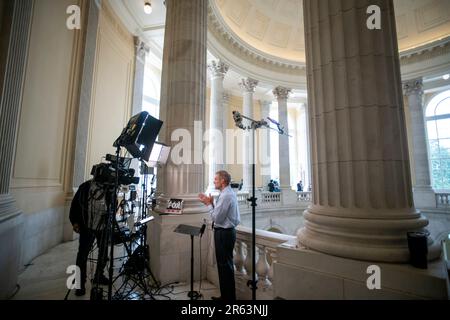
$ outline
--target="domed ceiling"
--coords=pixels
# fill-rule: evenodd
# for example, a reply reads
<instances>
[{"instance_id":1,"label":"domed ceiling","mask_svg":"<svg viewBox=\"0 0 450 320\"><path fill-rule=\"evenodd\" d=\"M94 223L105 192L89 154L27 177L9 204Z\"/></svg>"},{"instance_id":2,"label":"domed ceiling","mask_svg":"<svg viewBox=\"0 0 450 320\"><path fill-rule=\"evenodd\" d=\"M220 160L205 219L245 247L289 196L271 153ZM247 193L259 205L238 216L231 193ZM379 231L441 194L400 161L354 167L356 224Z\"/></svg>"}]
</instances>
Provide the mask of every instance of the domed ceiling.
<instances>
[{"instance_id":1,"label":"domed ceiling","mask_svg":"<svg viewBox=\"0 0 450 320\"><path fill-rule=\"evenodd\" d=\"M221 59L231 65L231 70L242 77L252 77L259 80L261 84L285 86L305 90L306 86L305 71L305 51L303 17L303 0L208 0L208 49L212 57ZM406 55L433 42L440 40L447 42L450 36L450 0L394 0L400 54ZM143 0L107 0L126 24L132 33L142 36L157 46L157 51L162 52L165 17L164 0L151 0L155 11L150 15L143 14Z\"/></svg>"},{"instance_id":2,"label":"domed ceiling","mask_svg":"<svg viewBox=\"0 0 450 320\"><path fill-rule=\"evenodd\" d=\"M294 61L305 62L303 19L303 0L213 0L217 6L218 12L232 32L249 45L257 50L274 57Z\"/></svg>"}]
</instances>

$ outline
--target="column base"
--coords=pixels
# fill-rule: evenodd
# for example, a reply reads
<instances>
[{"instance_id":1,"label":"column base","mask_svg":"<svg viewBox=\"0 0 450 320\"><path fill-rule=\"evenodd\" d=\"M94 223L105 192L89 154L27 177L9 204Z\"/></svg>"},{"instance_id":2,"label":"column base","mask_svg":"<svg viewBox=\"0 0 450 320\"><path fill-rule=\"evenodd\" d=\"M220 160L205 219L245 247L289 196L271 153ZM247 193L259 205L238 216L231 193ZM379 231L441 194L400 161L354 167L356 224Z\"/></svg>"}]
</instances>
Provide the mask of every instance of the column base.
<instances>
[{"instance_id":1,"label":"column base","mask_svg":"<svg viewBox=\"0 0 450 320\"><path fill-rule=\"evenodd\" d=\"M16 287L19 271L19 266L22 250L23 226L23 214L17 207L14 198L10 195L0 195L0 241L1 245L0 262L0 300L8 299L13 293Z\"/></svg>"},{"instance_id":2,"label":"column base","mask_svg":"<svg viewBox=\"0 0 450 320\"><path fill-rule=\"evenodd\" d=\"M314 300L318 299L349 300L361 299L368 300L433 299L449 299L446 264L444 259L440 259L428 264L428 270L418 269L406 264L388 264L372 262L366 262L336 257L303 248L294 248L282 245L277 248L277 260L274 264L274 286L275 296L287 300L296 300L303 299ZM373 272L368 272L368 266L375 265L380 268L380 289L369 289L367 283Z\"/></svg>"},{"instance_id":3,"label":"column base","mask_svg":"<svg viewBox=\"0 0 450 320\"><path fill-rule=\"evenodd\" d=\"M204 219L208 218L209 214L170 215L160 215L154 211L155 220L148 225L148 242L150 249L150 266L153 273L157 279L163 285L175 282L181 282L190 283L191 240L189 235L175 233L174 231L178 225L182 224L201 227ZM209 233L205 232L201 240L201 256L202 266L201 275L202 279L206 279L207 273L207 255L209 244ZM199 237L194 237L194 281L200 280L200 252Z\"/></svg>"},{"instance_id":4,"label":"column base","mask_svg":"<svg viewBox=\"0 0 450 320\"><path fill-rule=\"evenodd\" d=\"M301 245L314 250L335 256L359 260L400 263L405 263L409 261L409 252L407 240L407 231L422 231L428 225L428 221L415 210L385 210L383 215L379 210L368 211L360 209L327 208L319 206L310 206L304 213L305 227L298 231L298 240ZM430 236L428 240L429 250L428 256L430 260L440 258L441 249L439 245L433 246L433 241Z\"/></svg>"},{"instance_id":5,"label":"column base","mask_svg":"<svg viewBox=\"0 0 450 320\"><path fill-rule=\"evenodd\" d=\"M413 187L413 193L414 203L416 208L436 208L436 199L434 191L431 187L432 186L417 186Z\"/></svg>"}]
</instances>

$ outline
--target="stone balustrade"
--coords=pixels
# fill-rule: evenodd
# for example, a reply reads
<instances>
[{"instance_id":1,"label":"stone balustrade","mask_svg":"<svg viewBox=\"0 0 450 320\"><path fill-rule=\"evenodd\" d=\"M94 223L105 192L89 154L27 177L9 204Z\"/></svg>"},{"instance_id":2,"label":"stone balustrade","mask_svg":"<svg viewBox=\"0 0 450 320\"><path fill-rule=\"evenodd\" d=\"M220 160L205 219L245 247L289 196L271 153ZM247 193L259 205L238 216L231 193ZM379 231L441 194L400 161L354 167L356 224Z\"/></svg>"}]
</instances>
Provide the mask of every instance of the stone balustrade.
<instances>
[{"instance_id":1,"label":"stone balustrade","mask_svg":"<svg viewBox=\"0 0 450 320\"><path fill-rule=\"evenodd\" d=\"M436 200L436 208L449 208L450 206L450 193L446 193L440 192L435 194Z\"/></svg>"},{"instance_id":2,"label":"stone balustrade","mask_svg":"<svg viewBox=\"0 0 450 320\"><path fill-rule=\"evenodd\" d=\"M297 202L311 202L312 198L312 192L308 191L310 192L297 192Z\"/></svg>"},{"instance_id":3,"label":"stone balustrade","mask_svg":"<svg viewBox=\"0 0 450 320\"><path fill-rule=\"evenodd\" d=\"M262 193L261 191L260 204L261 206L265 206L278 205L282 204L282 196L281 198L282 193L280 192L267 192L263 191Z\"/></svg>"},{"instance_id":4,"label":"stone balustrade","mask_svg":"<svg viewBox=\"0 0 450 320\"><path fill-rule=\"evenodd\" d=\"M297 240L295 236L291 236L260 230L256 230L256 273L258 281L257 300L269 300L274 299L273 284L276 279L273 278L273 264L277 259L276 249L278 245L288 242L295 245ZM251 228L239 226L237 229L237 235L234 258L236 289L237 299L242 300L250 300L252 296L252 291L247 285L248 280L251 280L252 258L252 237ZM216 268L216 262L212 252L208 252L210 259L208 259L208 279L218 286L218 282ZM214 251L214 247L212 237L210 237L210 244L209 249Z\"/></svg>"}]
</instances>

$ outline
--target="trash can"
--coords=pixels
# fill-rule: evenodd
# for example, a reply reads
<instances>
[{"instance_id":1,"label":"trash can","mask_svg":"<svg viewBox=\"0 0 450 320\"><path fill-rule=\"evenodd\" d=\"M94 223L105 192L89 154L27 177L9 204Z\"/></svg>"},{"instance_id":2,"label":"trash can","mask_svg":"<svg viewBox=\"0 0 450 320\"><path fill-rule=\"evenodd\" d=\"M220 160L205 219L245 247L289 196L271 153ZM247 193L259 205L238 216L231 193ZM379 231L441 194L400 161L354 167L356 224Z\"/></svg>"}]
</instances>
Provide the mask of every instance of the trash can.
<instances>
[{"instance_id":1,"label":"trash can","mask_svg":"<svg viewBox=\"0 0 450 320\"><path fill-rule=\"evenodd\" d=\"M427 262L428 246L427 242L429 233L427 232L422 231L418 232L407 232L408 245L410 256L410 264L416 268L427 269Z\"/></svg>"}]
</instances>

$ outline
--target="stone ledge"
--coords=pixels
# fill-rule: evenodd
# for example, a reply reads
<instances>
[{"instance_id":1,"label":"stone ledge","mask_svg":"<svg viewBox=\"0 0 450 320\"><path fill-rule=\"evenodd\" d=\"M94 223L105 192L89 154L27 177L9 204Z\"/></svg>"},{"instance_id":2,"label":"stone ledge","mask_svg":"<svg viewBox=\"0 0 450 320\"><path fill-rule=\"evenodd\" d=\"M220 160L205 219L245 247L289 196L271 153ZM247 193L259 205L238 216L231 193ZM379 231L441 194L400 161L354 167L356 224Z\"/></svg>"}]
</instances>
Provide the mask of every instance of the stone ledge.
<instances>
[{"instance_id":1,"label":"stone ledge","mask_svg":"<svg viewBox=\"0 0 450 320\"><path fill-rule=\"evenodd\" d=\"M448 277L444 259L429 263L427 270L418 269L406 264L373 263L337 257L302 248L294 248L281 245L277 249L278 258L274 266L274 274L275 296L285 299L337 299L341 300L356 299L448 299ZM366 268L371 265L378 265L381 270L381 290L370 290L365 286L369 275Z\"/></svg>"}]
</instances>

